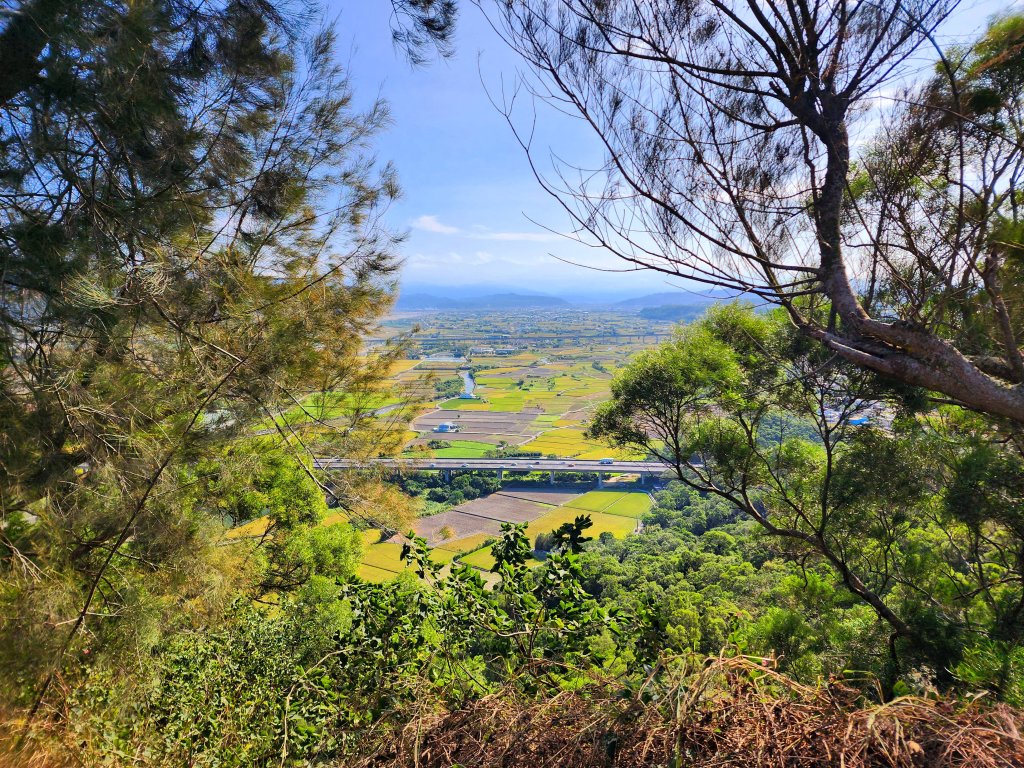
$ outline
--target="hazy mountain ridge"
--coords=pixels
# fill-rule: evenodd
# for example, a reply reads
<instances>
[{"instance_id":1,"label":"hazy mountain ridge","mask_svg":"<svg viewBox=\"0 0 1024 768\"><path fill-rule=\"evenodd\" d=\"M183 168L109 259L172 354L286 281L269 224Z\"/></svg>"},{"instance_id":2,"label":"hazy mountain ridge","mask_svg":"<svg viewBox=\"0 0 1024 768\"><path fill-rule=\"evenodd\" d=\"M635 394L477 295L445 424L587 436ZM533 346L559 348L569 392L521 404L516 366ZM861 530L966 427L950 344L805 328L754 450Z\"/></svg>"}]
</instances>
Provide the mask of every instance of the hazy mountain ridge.
<instances>
[{"instance_id":1,"label":"hazy mountain ridge","mask_svg":"<svg viewBox=\"0 0 1024 768\"><path fill-rule=\"evenodd\" d=\"M396 309L417 310L424 309L454 309L469 308L467 302L455 299L422 293L414 293L407 295L401 294L395 304Z\"/></svg>"},{"instance_id":2,"label":"hazy mountain ridge","mask_svg":"<svg viewBox=\"0 0 1024 768\"><path fill-rule=\"evenodd\" d=\"M682 322L690 322L701 316L707 309L707 304L671 304L652 306L646 306L639 311L638 315L642 318L655 321Z\"/></svg>"},{"instance_id":3,"label":"hazy mountain ridge","mask_svg":"<svg viewBox=\"0 0 1024 768\"><path fill-rule=\"evenodd\" d=\"M559 297L540 295L527 295L516 293L504 293L492 294L471 298L457 299L421 293L400 296L395 306L400 310L428 310L432 309L449 310L500 309L537 308L555 309L572 307L571 303Z\"/></svg>"},{"instance_id":4,"label":"hazy mountain ridge","mask_svg":"<svg viewBox=\"0 0 1024 768\"><path fill-rule=\"evenodd\" d=\"M616 309L625 310L640 310L649 308L671 306L706 307L718 302L727 302L739 297L734 293L727 293L720 291L710 291L706 293L697 293L686 291L670 291L648 294L619 301L612 306Z\"/></svg>"},{"instance_id":5,"label":"hazy mountain ridge","mask_svg":"<svg viewBox=\"0 0 1024 768\"><path fill-rule=\"evenodd\" d=\"M494 286L483 284L470 288L463 286L446 287L409 284L400 294L396 304L397 310L452 310L537 308L554 309L575 307L592 308L623 312L639 312L650 308L683 307L688 315L697 316L704 309L718 301L729 301L737 297L733 293L716 292L698 293L682 290L653 293L623 298L576 295L565 296L540 293L516 286L497 291Z\"/></svg>"}]
</instances>

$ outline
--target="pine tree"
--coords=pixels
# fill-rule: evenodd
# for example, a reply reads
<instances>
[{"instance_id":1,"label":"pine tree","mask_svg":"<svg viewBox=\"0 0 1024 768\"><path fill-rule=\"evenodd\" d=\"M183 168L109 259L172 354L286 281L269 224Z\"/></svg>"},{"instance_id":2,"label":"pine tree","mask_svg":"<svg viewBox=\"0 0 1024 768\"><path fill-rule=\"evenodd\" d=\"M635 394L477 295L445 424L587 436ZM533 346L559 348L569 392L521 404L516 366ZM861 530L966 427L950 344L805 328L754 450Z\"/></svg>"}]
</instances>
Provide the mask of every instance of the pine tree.
<instances>
[{"instance_id":1,"label":"pine tree","mask_svg":"<svg viewBox=\"0 0 1024 768\"><path fill-rule=\"evenodd\" d=\"M362 340L390 304L399 238L380 224L381 213L399 192L392 167L375 163L369 144L390 118L383 102L357 111L346 75L333 60L333 32L318 29L302 6L256 0L73 0L21 2L0 30L0 274L0 425L0 671L5 684L38 700L79 651L146 646L183 605L215 602L210 585L230 582L232 570L212 543L223 531L211 498L196 493L208 483L201 467L216 466L219 479L246 474L225 469L257 463L270 438L252 435L257 419L301 468L304 455L329 438L339 450L372 453L388 449L388 428L371 419L373 394L398 349L365 355ZM344 425L298 430L278 415L314 392L344 393ZM410 4L406 44L419 51L429 41L444 47L454 9L432 2Z\"/></svg>"}]
</instances>

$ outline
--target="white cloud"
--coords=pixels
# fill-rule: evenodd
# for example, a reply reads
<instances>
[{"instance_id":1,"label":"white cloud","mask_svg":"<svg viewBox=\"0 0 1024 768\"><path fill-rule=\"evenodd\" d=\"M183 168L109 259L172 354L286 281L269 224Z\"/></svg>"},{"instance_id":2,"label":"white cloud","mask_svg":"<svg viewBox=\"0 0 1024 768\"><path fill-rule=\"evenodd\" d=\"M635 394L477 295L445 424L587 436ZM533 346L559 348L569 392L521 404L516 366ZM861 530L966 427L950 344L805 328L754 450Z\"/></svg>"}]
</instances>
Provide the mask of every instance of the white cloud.
<instances>
[{"instance_id":1,"label":"white cloud","mask_svg":"<svg viewBox=\"0 0 1024 768\"><path fill-rule=\"evenodd\" d=\"M498 241L517 242L552 242L561 241L566 238L558 233L546 232L488 232L469 235L475 239Z\"/></svg>"},{"instance_id":2,"label":"white cloud","mask_svg":"<svg viewBox=\"0 0 1024 768\"><path fill-rule=\"evenodd\" d=\"M434 215L423 215L412 221L412 226L417 229L440 234L456 234L460 232L459 228L443 224Z\"/></svg>"},{"instance_id":3,"label":"white cloud","mask_svg":"<svg viewBox=\"0 0 1024 768\"><path fill-rule=\"evenodd\" d=\"M565 240L565 236L552 232L534 232L492 231L482 225L473 225L469 231L443 223L435 215L422 215L410 222L412 227L419 230L439 234L451 235L460 234L470 239L491 241L514 242L557 242Z\"/></svg>"},{"instance_id":4,"label":"white cloud","mask_svg":"<svg viewBox=\"0 0 1024 768\"><path fill-rule=\"evenodd\" d=\"M479 250L470 252L450 251L444 254L415 252L406 260L405 268L406 274L426 272L444 273L450 278L453 272L485 266L489 269L506 270L508 275L520 273L525 269L533 270L544 265L548 261L543 257L527 255L517 256L497 255L488 251Z\"/></svg>"}]
</instances>

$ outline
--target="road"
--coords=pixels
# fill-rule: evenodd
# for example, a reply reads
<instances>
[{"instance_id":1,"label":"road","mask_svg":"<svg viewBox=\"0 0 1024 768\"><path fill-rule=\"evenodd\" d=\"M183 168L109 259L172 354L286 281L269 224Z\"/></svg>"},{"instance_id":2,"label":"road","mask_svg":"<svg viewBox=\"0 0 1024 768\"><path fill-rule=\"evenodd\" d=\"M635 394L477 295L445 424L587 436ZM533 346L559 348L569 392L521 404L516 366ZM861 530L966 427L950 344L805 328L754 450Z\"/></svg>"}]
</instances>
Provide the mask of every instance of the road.
<instances>
[{"instance_id":1,"label":"road","mask_svg":"<svg viewBox=\"0 0 1024 768\"><path fill-rule=\"evenodd\" d=\"M507 459L481 458L372 459L368 463L345 458L324 457L314 460L315 468L327 470L341 470L356 469L368 465L387 466L409 470L436 471L465 469L469 470L544 471L603 473L625 473L658 474L670 469L670 465L655 461L636 461L616 460L606 464L598 460L511 458Z\"/></svg>"}]
</instances>

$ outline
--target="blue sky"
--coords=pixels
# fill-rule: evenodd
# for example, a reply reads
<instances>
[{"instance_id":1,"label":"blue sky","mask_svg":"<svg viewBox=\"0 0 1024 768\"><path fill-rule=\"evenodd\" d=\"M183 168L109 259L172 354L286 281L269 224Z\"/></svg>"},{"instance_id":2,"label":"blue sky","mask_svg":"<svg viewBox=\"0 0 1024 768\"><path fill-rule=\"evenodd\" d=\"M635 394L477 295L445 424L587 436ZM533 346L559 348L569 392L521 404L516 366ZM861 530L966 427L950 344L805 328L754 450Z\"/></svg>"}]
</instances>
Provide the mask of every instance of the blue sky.
<instances>
[{"instance_id":1,"label":"blue sky","mask_svg":"<svg viewBox=\"0 0 1024 768\"><path fill-rule=\"evenodd\" d=\"M653 272L600 272L564 263L562 259L604 269L624 270L626 265L608 253L567 240L535 223L559 232L569 231L568 215L538 186L523 152L501 113L489 100L488 91L500 102L502 90L512 87L523 65L490 27L479 8L463 0L453 58L413 69L392 44L390 34L391 3L386 0L328 0L326 19L337 23L340 56L348 65L357 100L364 103L380 94L391 106L394 123L377 141L377 157L396 164L404 197L390 209L385 220L394 228L410 232L404 250L403 284L463 285L485 283L552 293L638 294L685 286ZM598 165L601 154L593 136L581 123L539 105L535 146L549 149L581 166ZM1014 4L1005 0L970 0L962 4L950 34L965 34L981 28L991 14Z\"/></svg>"},{"instance_id":2,"label":"blue sky","mask_svg":"<svg viewBox=\"0 0 1024 768\"><path fill-rule=\"evenodd\" d=\"M392 226L407 230L403 283L455 284L494 283L551 293L582 288L621 292L623 278L630 280L625 293L669 289L664 279L649 273L607 275L561 263L555 256L606 268L621 269L623 264L609 254L574 243L529 219L559 232L568 231L567 215L536 183L525 155L501 113L489 100L488 90L499 100L503 83L515 82L520 62L490 27L480 9L464 1L459 20L454 57L413 69L392 44L390 34L390 2L335 0L332 9L337 16L340 54L349 61L357 99L368 100L379 93L389 102L395 123L377 142L379 159L395 162L404 194L387 217ZM594 138L578 121L553 114L544 114L542 145L570 148L575 159L596 161L601 157Z\"/></svg>"}]
</instances>

